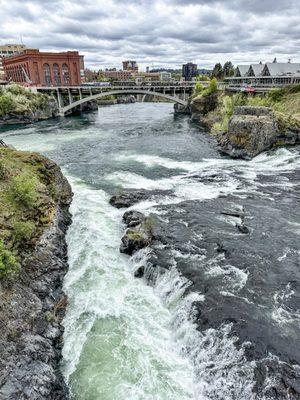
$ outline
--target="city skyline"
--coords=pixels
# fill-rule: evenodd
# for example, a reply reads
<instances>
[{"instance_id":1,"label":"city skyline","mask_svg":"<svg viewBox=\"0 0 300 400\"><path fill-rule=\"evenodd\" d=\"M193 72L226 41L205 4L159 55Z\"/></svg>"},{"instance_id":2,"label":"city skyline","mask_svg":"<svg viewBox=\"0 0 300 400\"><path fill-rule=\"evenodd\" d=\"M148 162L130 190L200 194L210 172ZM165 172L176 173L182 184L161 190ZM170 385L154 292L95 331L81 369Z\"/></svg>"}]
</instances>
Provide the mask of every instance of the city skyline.
<instances>
[{"instance_id":1,"label":"city skyline","mask_svg":"<svg viewBox=\"0 0 300 400\"><path fill-rule=\"evenodd\" d=\"M278 60L285 62L289 57L294 62L299 62L300 27L299 5L293 0L282 2L269 0L262 2L255 0L251 2L244 0L227 1L189 0L160 0L151 2L140 0L94 0L82 0L80 4L74 4L67 0L54 0L48 3L41 0L13 0L9 2L0 0L2 23L0 30L0 44L22 42L29 47L39 48L45 51L77 50L84 54L86 67L93 69L111 67L119 68L125 59L135 59L143 70L148 66L152 67L180 68L184 62L196 62L199 68L212 68L215 63L230 60L236 64L272 61L275 55Z\"/></svg>"}]
</instances>

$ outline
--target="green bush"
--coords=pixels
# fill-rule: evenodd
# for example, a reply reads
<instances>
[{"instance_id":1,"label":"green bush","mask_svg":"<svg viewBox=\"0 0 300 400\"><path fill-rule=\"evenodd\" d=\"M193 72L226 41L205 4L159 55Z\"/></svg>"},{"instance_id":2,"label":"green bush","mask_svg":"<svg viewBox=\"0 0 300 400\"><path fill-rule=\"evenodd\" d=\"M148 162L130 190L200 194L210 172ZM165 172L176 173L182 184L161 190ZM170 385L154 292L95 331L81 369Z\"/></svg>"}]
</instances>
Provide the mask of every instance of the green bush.
<instances>
[{"instance_id":1,"label":"green bush","mask_svg":"<svg viewBox=\"0 0 300 400\"><path fill-rule=\"evenodd\" d=\"M17 274L19 271L20 266L12 252L10 250L6 249L2 241L0 241L0 278L3 278Z\"/></svg>"},{"instance_id":2,"label":"green bush","mask_svg":"<svg viewBox=\"0 0 300 400\"><path fill-rule=\"evenodd\" d=\"M6 94L2 94L0 97L0 116L7 114L13 111L14 107L14 102L12 98L8 95Z\"/></svg>"},{"instance_id":3,"label":"green bush","mask_svg":"<svg viewBox=\"0 0 300 400\"><path fill-rule=\"evenodd\" d=\"M197 96L205 97L215 93L218 91L218 82L216 78L212 78L209 83L208 87L204 89L202 85L200 84L202 83L197 83L195 89L194 94L199 95ZM199 91L197 94L196 91L197 85L199 85ZM202 86L202 88L200 87Z\"/></svg>"},{"instance_id":4,"label":"green bush","mask_svg":"<svg viewBox=\"0 0 300 400\"><path fill-rule=\"evenodd\" d=\"M253 95L255 96L249 96L247 101L247 105L257 107L268 107L272 106L272 102L270 98L268 97L262 97L258 95Z\"/></svg>"},{"instance_id":5,"label":"green bush","mask_svg":"<svg viewBox=\"0 0 300 400\"><path fill-rule=\"evenodd\" d=\"M193 95L196 96L200 95L203 91L204 90L204 86L199 82L197 82L194 89Z\"/></svg>"},{"instance_id":6,"label":"green bush","mask_svg":"<svg viewBox=\"0 0 300 400\"><path fill-rule=\"evenodd\" d=\"M23 87L17 84L12 84L8 86L5 88L6 92L11 93L13 95L26 95L28 91Z\"/></svg>"},{"instance_id":7,"label":"green bush","mask_svg":"<svg viewBox=\"0 0 300 400\"><path fill-rule=\"evenodd\" d=\"M212 94L217 92L218 90L218 82L216 78L212 78L210 81L209 85L207 91L208 89L208 94Z\"/></svg>"},{"instance_id":8,"label":"green bush","mask_svg":"<svg viewBox=\"0 0 300 400\"><path fill-rule=\"evenodd\" d=\"M16 176L12 178L10 186L10 194L13 200L19 204L24 206L28 208L33 208L38 197L38 184L39 184L38 180L35 176L31 176L25 173Z\"/></svg>"},{"instance_id":9,"label":"green bush","mask_svg":"<svg viewBox=\"0 0 300 400\"><path fill-rule=\"evenodd\" d=\"M29 221L18 221L13 224L15 241L18 243L25 242L29 241L32 237L34 233L35 229L35 225L33 222Z\"/></svg>"},{"instance_id":10,"label":"green bush","mask_svg":"<svg viewBox=\"0 0 300 400\"><path fill-rule=\"evenodd\" d=\"M268 97L271 101L276 102L277 102L281 101L284 95L284 90L282 89L273 89L268 93Z\"/></svg>"},{"instance_id":11,"label":"green bush","mask_svg":"<svg viewBox=\"0 0 300 400\"><path fill-rule=\"evenodd\" d=\"M0 180L4 180L6 178L7 174L7 170L4 164L0 161Z\"/></svg>"}]
</instances>

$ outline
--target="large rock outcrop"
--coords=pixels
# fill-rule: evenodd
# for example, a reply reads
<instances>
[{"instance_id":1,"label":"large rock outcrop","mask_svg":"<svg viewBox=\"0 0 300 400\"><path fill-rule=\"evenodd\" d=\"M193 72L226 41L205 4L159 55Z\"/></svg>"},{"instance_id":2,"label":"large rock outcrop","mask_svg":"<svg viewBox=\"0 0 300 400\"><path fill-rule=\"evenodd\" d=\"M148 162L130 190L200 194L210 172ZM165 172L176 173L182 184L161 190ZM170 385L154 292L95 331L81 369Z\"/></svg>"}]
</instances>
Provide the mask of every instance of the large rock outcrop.
<instances>
[{"instance_id":1,"label":"large rock outcrop","mask_svg":"<svg viewBox=\"0 0 300 400\"><path fill-rule=\"evenodd\" d=\"M65 400L69 399L69 393L60 369L63 329L61 322L63 318L67 304L67 299L62 289L63 279L68 269L66 237L66 231L71 222L69 207L72 197L71 187L56 164L46 158L32 153L32 159L28 158L27 162L32 162L35 166L37 161L43 163L43 176L46 183L51 182L55 200L54 212L50 224L47 223L43 232L35 246L24 247L20 253L20 274L11 280L4 279L0 280L0 387L0 400ZM20 157L22 152L18 152L16 157Z\"/></svg>"},{"instance_id":2,"label":"large rock outcrop","mask_svg":"<svg viewBox=\"0 0 300 400\"><path fill-rule=\"evenodd\" d=\"M229 121L228 127L228 131L220 138L219 142L221 151L235 158L239 158L250 159L265 150L270 148L275 144L279 134L279 130L277 122L271 109L266 107L258 107L242 106L240 107L236 107L233 115Z\"/></svg>"},{"instance_id":3,"label":"large rock outcrop","mask_svg":"<svg viewBox=\"0 0 300 400\"><path fill-rule=\"evenodd\" d=\"M0 127L3 125L26 124L28 124L39 121L44 120L51 118L57 117L59 112L57 102L53 97L49 97L49 99L45 102L43 102L42 106L33 110L22 111L16 112L10 112L0 117Z\"/></svg>"}]
</instances>

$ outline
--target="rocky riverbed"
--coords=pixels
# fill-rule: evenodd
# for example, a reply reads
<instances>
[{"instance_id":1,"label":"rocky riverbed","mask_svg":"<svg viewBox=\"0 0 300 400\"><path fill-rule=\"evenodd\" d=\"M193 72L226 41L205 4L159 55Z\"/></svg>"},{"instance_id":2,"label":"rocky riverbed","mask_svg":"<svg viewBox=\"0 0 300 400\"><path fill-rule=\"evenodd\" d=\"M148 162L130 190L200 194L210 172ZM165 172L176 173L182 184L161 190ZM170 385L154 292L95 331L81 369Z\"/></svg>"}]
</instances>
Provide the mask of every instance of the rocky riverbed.
<instances>
[{"instance_id":1,"label":"rocky riverbed","mask_svg":"<svg viewBox=\"0 0 300 400\"><path fill-rule=\"evenodd\" d=\"M196 292L204 297L193 303L195 322L199 331L199 340L207 350L217 341L219 347L202 360L201 350L195 355L191 347L185 350L193 356L200 380L204 378L209 386L213 379L216 383L210 390L210 399L233 399L238 392L241 398L293 400L300 399L299 308L300 273L299 232L300 213L299 209L300 201L299 170L296 175L283 171L277 176L264 172L258 174L250 188L248 179L237 172L231 173L231 179L239 180L240 186L236 193L203 201L188 200L166 206L160 205L155 212L147 215L134 210L134 204L140 200L162 195L156 192L130 191L113 198L113 205L131 207L125 213L123 219L127 229L123 237L120 250L139 258L140 248L147 248L147 254L137 266L135 277L144 278L149 285L158 285L163 275L175 268L186 281L181 291L186 296ZM205 185L221 184L229 179L228 170L219 174L207 172L200 174L191 174L181 179L192 179ZM243 378L244 387L231 386L234 380L238 383ZM233 353L228 360L228 351Z\"/></svg>"}]
</instances>

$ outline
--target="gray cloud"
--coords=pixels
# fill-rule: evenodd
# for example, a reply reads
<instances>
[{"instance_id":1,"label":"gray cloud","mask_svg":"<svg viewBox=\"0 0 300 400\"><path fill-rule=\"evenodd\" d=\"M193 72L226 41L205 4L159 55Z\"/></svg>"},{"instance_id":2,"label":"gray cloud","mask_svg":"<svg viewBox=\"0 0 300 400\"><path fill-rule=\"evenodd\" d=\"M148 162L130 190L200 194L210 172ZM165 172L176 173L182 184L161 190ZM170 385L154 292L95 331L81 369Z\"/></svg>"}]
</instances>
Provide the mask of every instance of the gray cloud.
<instances>
[{"instance_id":1,"label":"gray cloud","mask_svg":"<svg viewBox=\"0 0 300 400\"><path fill-rule=\"evenodd\" d=\"M291 58L295 61L300 61L300 9L299 0L158 0L82 0L76 3L71 0L9 0L0 0L1 19L0 32L0 43L17 42L21 37L28 46L57 51L77 49L85 56L86 65L93 68L114 66L120 67L123 58L135 58L143 67L147 65L180 67L183 62L194 61L203 67L210 67L219 61L231 60L235 63L272 60L275 56L284 60Z\"/></svg>"}]
</instances>

